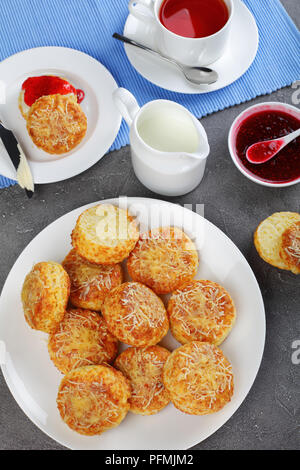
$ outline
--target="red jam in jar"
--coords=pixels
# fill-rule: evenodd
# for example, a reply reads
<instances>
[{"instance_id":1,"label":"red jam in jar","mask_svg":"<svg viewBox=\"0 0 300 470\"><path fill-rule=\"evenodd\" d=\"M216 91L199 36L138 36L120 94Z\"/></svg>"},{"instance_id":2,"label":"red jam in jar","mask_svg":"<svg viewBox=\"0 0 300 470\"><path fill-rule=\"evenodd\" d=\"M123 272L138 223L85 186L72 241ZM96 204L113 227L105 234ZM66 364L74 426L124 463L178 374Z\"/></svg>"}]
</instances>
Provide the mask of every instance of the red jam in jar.
<instances>
[{"instance_id":1,"label":"red jam in jar","mask_svg":"<svg viewBox=\"0 0 300 470\"><path fill-rule=\"evenodd\" d=\"M44 76L30 77L24 82L22 86L22 90L24 90L24 101L30 108L34 102L42 96L54 94L59 94L64 95L68 94L73 93L77 96L77 102L80 104L84 98L84 93L82 90L78 90L68 82L68 81L56 76L48 76Z\"/></svg>"},{"instance_id":2,"label":"red jam in jar","mask_svg":"<svg viewBox=\"0 0 300 470\"><path fill-rule=\"evenodd\" d=\"M253 176L267 182L275 183L285 183L294 181L300 177L300 137L296 139L279 152L275 157L268 161L260 164L250 163L246 157L246 151L252 144L262 141L266 141L283 137L300 128L300 120L294 116L283 111L266 109L258 112L246 118L241 124L236 137L236 152L239 162L246 171Z\"/></svg>"}]
</instances>

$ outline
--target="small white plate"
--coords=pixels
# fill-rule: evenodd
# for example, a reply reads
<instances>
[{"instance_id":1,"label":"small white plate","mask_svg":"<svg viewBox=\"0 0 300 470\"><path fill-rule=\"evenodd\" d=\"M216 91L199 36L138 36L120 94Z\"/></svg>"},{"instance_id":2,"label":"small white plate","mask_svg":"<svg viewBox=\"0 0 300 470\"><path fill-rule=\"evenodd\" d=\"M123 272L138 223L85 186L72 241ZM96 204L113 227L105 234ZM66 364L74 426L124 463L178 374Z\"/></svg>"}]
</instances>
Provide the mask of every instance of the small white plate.
<instances>
[{"instance_id":1,"label":"small white plate","mask_svg":"<svg viewBox=\"0 0 300 470\"><path fill-rule=\"evenodd\" d=\"M42 47L24 51L14 55L0 63L0 78L5 87L5 104L0 104L0 117L6 126L13 131L20 143L28 159L33 175L34 182L39 184L57 182L74 176L86 170L98 161L109 149L116 137L121 123L121 117L112 100L112 93L117 88L117 84L108 70L98 61L86 54L76 50L60 47ZM66 78L77 88L84 90L85 96L81 106L87 117L88 125L86 136L80 144L71 152L61 155L51 155L37 148L33 143L26 129L26 122L19 111L18 99L22 84L27 77L45 74L54 74ZM10 178L15 179L16 172L3 145L0 140L0 174Z\"/></svg>"},{"instance_id":2,"label":"small white plate","mask_svg":"<svg viewBox=\"0 0 300 470\"><path fill-rule=\"evenodd\" d=\"M251 388L259 368L263 353L265 338L265 318L263 301L259 287L249 264L232 241L211 223L199 215L178 205L152 199L128 198L127 206L132 214L136 215L143 229L163 225L175 225L181 227L195 242L199 252L200 264L196 278L210 279L223 285L233 297L237 311L237 321L232 331L221 347L233 366L235 389L232 401L217 413L205 416L192 416L182 413L171 404L154 416L144 416L128 413L121 425L99 436L91 437L82 436L69 429L62 421L56 407L56 398L59 384L62 377L49 358L47 347L47 335L30 329L25 321L20 298L20 292L25 276L36 262L50 260L61 262L70 249L70 234L80 213L94 203L77 209L56 220L35 237L22 253L14 265L5 283L0 300L0 362L5 380L19 405L29 418L45 433L60 443L72 449L113 449L117 450L130 449L170 449L175 450L186 449L204 440L220 428L234 413L242 403ZM172 350L179 345L169 332L162 344ZM124 207L127 199L123 200L115 200L105 201Z\"/></svg>"},{"instance_id":3,"label":"small white plate","mask_svg":"<svg viewBox=\"0 0 300 470\"><path fill-rule=\"evenodd\" d=\"M177 67L161 59L155 57L148 53L138 49L125 43L125 50L129 60L135 69L145 78L159 87L176 92L191 94L205 93L217 90L227 86L235 81L243 75L253 62L257 52L259 39L258 30L254 17L245 5L241 0L235 0L235 9L229 41L225 54L219 60L209 66L219 73L219 79L215 84L209 85L193 85L186 81L183 75ZM155 49L155 41L150 27L146 25L129 14L124 29L124 35Z\"/></svg>"}]
</instances>

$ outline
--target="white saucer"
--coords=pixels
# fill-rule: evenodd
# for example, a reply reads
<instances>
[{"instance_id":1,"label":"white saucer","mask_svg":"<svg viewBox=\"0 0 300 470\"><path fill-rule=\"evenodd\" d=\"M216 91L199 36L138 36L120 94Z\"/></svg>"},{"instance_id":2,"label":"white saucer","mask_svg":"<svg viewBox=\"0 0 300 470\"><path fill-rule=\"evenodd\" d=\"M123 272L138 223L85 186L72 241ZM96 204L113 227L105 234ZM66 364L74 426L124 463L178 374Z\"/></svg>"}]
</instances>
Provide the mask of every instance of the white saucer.
<instances>
[{"instance_id":1,"label":"white saucer","mask_svg":"<svg viewBox=\"0 0 300 470\"><path fill-rule=\"evenodd\" d=\"M0 63L0 79L6 85L5 103L0 104L0 115L5 125L14 132L22 147L28 159L33 175L34 182L39 184L56 182L72 177L84 171L96 163L109 149L116 137L121 123L121 116L114 104L112 97L113 92L117 87L115 80L107 69L98 61L86 54L69 48L59 47L43 47L27 50L16 54ZM18 109L18 98L23 81L31 75L54 74L66 78L77 88L84 90L85 96L81 106L87 117L88 126L86 136L78 146L70 152L62 155L51 155L37 148L33 143L26 129L26 122ZM15 179L16 172L3 145L0 140L0 174L10 178Z\"/></svg>"},{"instance_id":2,"label":"white saucer","mask_svg":"<svg viewBox=\"0 0 300 470\"><path fill-rule=\"evenodd\" d=\"M227 49L224 55L217 61L210 66L219 73L219 79L215 84L198 86L188 83L176 66L153 56L149 53L142 51L131 45L125 45L125 50L129 60L134 68L145 78L156 85L162 88L177 92L191 94L205 93L217 90L227 86L234 82L245 73L252 63L257 53L259 39L258 30L254 17L241 0L235 0L235 10L232 25L232 29ZM131 15L129 15L125 24L124 31L124 35L129 37L150 47L154 47L154 40L149 27Z\"/></svg>"}]
</instances>

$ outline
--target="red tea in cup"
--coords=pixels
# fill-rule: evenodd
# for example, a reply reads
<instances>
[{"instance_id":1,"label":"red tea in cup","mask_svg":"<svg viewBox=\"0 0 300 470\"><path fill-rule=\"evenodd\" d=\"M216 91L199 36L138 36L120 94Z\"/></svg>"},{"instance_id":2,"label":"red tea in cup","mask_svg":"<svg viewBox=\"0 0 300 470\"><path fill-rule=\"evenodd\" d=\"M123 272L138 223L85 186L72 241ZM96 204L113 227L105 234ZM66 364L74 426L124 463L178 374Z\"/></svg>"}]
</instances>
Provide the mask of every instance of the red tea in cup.
<instances>
[{"instance_id":1,"label":"red tea in cup","mask_svg":"<svg viewBox=\"0 0 300 470\"><path fill-rule=\"evenodd\" d=\"M223 28L229 19L229 12L224 0L164 0L160 8L159 15L159 19L163 26L177 35L189 38L200 38L209 36L214 34Z\"/></svg>"}]
</instances>

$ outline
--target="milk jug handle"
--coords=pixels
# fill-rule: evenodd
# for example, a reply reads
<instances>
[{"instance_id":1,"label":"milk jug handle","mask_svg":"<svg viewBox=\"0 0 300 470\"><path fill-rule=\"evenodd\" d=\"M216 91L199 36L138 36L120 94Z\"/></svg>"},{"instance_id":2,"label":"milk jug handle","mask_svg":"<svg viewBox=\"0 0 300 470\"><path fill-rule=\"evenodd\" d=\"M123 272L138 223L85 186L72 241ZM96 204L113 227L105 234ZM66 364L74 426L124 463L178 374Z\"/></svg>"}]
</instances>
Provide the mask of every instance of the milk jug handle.
<instances>
[{"instance_id":1,"label":"milk jug handle","mask_svg":"<svg viewBox=\"0 0 300 470\"><path fill-rule=\"evenodd\" d=\"M135 116L139 113L140 108L135 98L127 89L123 88L119 88L113 92L113 97L114 101L118 109L130 128Z\"/></svg>"}]
</instances>

